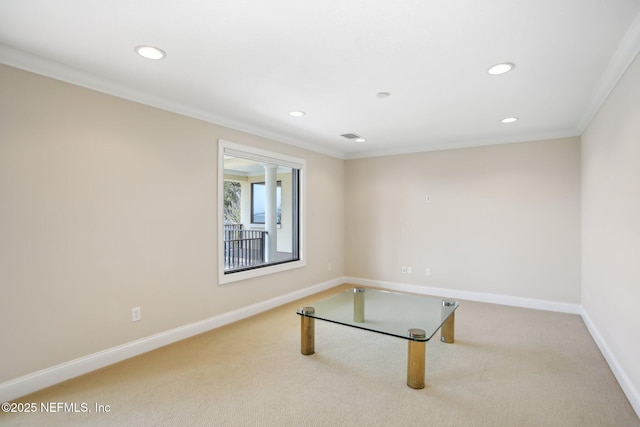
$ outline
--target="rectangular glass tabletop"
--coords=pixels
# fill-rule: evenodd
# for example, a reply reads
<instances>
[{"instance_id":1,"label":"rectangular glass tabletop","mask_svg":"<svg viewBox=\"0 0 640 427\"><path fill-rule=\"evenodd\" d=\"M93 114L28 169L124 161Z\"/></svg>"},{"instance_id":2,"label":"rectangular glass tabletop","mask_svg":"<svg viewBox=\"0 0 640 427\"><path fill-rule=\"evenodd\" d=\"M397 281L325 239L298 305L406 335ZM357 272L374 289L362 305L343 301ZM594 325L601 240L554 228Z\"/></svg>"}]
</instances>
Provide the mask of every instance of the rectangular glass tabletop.
<instances>
[{"instance_id":1,"label":"rectangular glass tabletop","mask_svg":"<svg viewBox=\"0 0 640 427\"><path fill-rule=\"evenodd\" d=\"M429 341L442 325L454 312L458 306L457 302L431 296L393 292L373 289L353 288L314 303L311 307L307 307L297 310L297 314L344 325L416 341ZM410 334L411 329L421 329L426 334Z\"/></svg>"}]
</instances>

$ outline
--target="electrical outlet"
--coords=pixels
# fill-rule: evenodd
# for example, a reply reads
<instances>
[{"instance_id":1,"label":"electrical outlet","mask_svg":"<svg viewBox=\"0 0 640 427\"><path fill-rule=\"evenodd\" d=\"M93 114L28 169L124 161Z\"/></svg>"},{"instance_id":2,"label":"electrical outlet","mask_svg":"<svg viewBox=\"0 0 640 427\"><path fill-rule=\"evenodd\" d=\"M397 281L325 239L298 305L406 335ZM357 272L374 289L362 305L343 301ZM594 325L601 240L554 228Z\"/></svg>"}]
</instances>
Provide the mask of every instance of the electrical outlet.
<instances>
[{"instance_id":1,"label":"electrical outlet","mask_svg":"<svg viewBox=\"0 0 640 427\"><path fill-rule=\"evenodd\" d=\"M407 274L412 274L412 268L413 267L409 266L407 268Z\"/></svg>"},{"instance_id":2,"label":"electrical outlet","mask_svg":"<svg viewBox=\"0 0 640 427\"><path fill-rule=\"evenodd\" d=\"M134 307L133 309L132 307L131 313L132 321L135 322L140 321L141 319L141 308L139 307Z\"/></svg>"},{"instance_id":3,"label":"electrical outlet","mask_svg":"<svg viewBox=\"0 0 640 427\"><path fill-rule=\"evenodd\" d=\"M402 274L407 274L407 268L406 266L402 266L401 269Z\"/></svg>"},{"instance_id":4,"label":"electrical outlet","mask_svg":"<svg viewBox=\"0 0 640 427\"><path fill-rule=\"evenodd\" d=\"M427 267L425 270L425 275L427 276L431 276L431 268Z\"/></svg>"},{"instance_id":5,"label":"electrical outlet","mask_svg":"<svg viewBox=\"0 0 640 427\"><path fill-rule=\"evenodd\" d=\"M425 198L425 203L431 203L431 197L430 195L426 195Z\"/></svg>"}]
</instances>

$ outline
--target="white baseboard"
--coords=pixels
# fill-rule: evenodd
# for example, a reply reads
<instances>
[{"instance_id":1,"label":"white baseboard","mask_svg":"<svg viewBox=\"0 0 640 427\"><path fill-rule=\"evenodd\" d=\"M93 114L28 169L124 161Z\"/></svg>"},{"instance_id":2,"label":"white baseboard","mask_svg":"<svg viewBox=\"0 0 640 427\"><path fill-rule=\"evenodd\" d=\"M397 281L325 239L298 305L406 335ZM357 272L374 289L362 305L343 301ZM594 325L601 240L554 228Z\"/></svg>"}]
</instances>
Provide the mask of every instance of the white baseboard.
<instances>
[{"instance_id":1,"label":"white baseboard","mask_svg":"<svg viewBox=\"0 0 640 427\"><path fill-rule=\"evenodd\" d=\"M345 277L346 282L355 285L377 287L397 291L441 296L447 298L475 301L543 310L567 313L580 315L592 337L596 343L636 413L640 418L640 392L634 385L624 370L581 304L575 304L500 295L456 290L450 289L381 281L350 277Z\"/></svg>"},{"instance_id":2,"label":"white baseboard","mask_svg":"<svg viewBox=\"0 0 640 427\"><path fill-rule=\"evenodd\" d=\"M640 393L630 380L586 312L581 305L551 301L482 293L374 280L350 277L341 277L217 316L150 336L32 373L0 384L0 402L6 402L55 384L167 345L252 316L273 308L345 283L363 286L379 287L390 290L440 296L450 298L577 314L581 315L588 329L604 356L636 413L640 415Z\"/></svg>"},{"instance_id":3,"label":"white baseboard","mask_svg":"<svg viewBox=\"0 0 640 427\"><path fill-rule=\"evenodd\" d=\"M6 402L61 382L161 347L220 327L310 295L326 290L344 283L345 278L341 277L287 294L200 321L163 332L131 342L44 369L0 384L0 402Z\"/></svg>"},{"instance_id":4,"label":"white baseboard","mask_svg":"<svg viewBox=\"0 0 640 427\"><path fill-rule=\"evenodd\" d=\"M596 327L587 312L582 308L581 314L584 322L593 338L607 362L617 380L626 396L636 413L640 418L640 391L634 385L628 376Z\"/></svg>"},{"instance_id":5,"label":"white baseboard","mask_svg":"<svg viewBox=\"0 0 640 427\"><path fill-rule=\"evenodd\" d=\"M347 283L364 286L378 287L390 290L397 291L439 296L447 298L466 300L512 306L567 313L576 314L581 314L581 305L569 303L509 296L443 288L382 281L351 277L346 277Z\"/></svg>"}]
</instances>

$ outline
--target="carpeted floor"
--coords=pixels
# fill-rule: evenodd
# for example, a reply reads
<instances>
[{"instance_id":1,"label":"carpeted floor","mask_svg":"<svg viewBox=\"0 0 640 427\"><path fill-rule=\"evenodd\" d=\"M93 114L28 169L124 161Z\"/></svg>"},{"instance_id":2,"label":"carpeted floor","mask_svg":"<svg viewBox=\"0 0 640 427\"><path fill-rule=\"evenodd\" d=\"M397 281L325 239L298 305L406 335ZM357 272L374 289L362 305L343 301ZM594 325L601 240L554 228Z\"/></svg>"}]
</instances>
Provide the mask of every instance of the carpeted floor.
<instances>
[{"instance_id":1,"label":"carpeted floor","mask_svg":"<svg viewBox=\"0 0 640 427\"><path fill-rule=\"evenodd\" d=\"M455 344L445 344L436 339L427 343L426 389L414 390L406 386L407 341L316 320L316 354L309 356L300 355L300 319L295 310L343 289L339 287L131 359L24 397L15 402L54 402L86 404L91 413L60 413L0 414L0 425L50 426L69 425L167 426L171 425L254 426L622 426L640 426L640 420L627 400L579 316L466 301L461 301L456 316ZM109 406L109 412L96 412L96 405Z\"/></svg>"}]
</instances>

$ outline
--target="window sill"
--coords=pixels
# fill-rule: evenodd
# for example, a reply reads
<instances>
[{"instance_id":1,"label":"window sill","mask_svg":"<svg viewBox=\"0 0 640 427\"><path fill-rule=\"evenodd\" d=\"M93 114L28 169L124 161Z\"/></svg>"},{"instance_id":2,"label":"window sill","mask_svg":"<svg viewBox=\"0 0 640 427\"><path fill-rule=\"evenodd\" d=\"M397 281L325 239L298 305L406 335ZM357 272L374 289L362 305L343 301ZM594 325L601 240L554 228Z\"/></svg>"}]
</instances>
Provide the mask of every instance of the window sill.
<instances>
[{"instance_id":1,"label":"window sill","mask_svg":"<svg viewBox=\"0 0 640 427\"><path fill-rule=\"evenodd\" d=\"M219 285L221 285L264 276L275 273L278 273L304 267L306 266L305 259L300 260L249 270L234 273L226 274L222 271L219 278Z\"/></svg>"}]
</instances>

